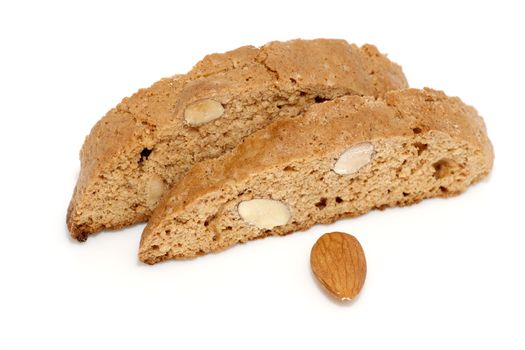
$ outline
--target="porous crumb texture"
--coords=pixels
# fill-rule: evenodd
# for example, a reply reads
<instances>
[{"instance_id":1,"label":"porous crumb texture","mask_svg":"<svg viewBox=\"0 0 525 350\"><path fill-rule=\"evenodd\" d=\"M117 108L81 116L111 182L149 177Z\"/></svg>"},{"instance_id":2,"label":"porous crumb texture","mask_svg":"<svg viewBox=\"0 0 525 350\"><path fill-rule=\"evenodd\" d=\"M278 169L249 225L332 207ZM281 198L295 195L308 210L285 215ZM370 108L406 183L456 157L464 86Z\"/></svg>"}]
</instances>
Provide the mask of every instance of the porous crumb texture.
<instances>
[{"instance_id":1,"label":"porous crumb texture","mask_svg":"<svg viewBox=\"0 0 525 350\"><path fill-rule=\"evenodd\" d=\"M473 108L438 91L408 89L387 93L383 99L349 96L312 106L301 118L285 118L253 134L231 152L219 158L198 164L165 196L152 216L143 234L139 254L140 260L151 264L168 259L193 257L227 248L237 243L272 235L282 235L306 229L317 223L330 223L340 218L360 215L373 209L409 205L430 197L445 197L461 193L470 185L487 176L492 167L493 151L482 120ZM258 198L273 199L285 204L292 215L286 224L269 229L260 229L244 221L238 213L239 203ZM346 149L363 143L371 143L374 149L370 162L353 175L339 175L332 170L338 158Z\"/></svg>"},{"instance_id":2,"label":"porous crumb texture","mask_svg":"<svg viewBox=\"0 0 525 350\"><path fill-rule=\"evenodd\" d=\"M82 241L90 234L108 228L113 229L147 220L163 193L183 176L195 162L220 156L231 149L248 135L277 119L300 115L308 106L345 95L381 96L387 91L406 87L407 83L400 67L390 61L373 46L365 45L360 48L340 40L307 40L272 42L260 48L248 46L222 54L213 54L204 58L187 74L164 79L124 100L97 123L87 138L81 151L81 172L68 210L67 223L72 236ZM202 99L210 99L221 104L224 109L222 116L202 125L190 125L185 121L184 112L187 106Z\"/></svg>"}]
</instances>

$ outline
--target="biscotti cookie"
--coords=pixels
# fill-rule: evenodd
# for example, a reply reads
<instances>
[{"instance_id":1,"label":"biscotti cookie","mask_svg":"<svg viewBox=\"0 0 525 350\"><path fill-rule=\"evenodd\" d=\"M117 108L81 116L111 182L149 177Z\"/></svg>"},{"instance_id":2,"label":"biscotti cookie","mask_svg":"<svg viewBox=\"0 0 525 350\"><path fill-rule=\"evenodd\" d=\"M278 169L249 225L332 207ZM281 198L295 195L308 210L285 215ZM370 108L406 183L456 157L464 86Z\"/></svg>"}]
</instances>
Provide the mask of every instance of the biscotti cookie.
<instances>
[{"instance_id":1,"label":"biscotti cookie","mask_svg":"<svg viewBox=\"0 0 525 350\"><path fill-rule=\"evenodd\" d=\"M387 91L406 87L407 83L400 67L391 62L374 47L367 44L360 48L340 40L296 40L287 42L272 42L260 48L248 46L223 54L214 54L206 57L187 74L164 79L124 100L97 123L86 140L81 151L81 172L68 210L67 223L72 236L81 241L86 239L88 234L109 228L118 228L148 219L162 194L182 177L195 162L216 157L233 148L246 136L280 118L299 115L310 105L345 95L360 95L381 96Z\"/></svg>"},{"instance_id":2,"label":"biscotti cookie","mask_svg":"<svg viewBox=\"0 0 525 350\"><path fill-rule=\"evenodd\" d=\"M376 208L408 205L430 197L445 197L461 193L470 185L487 176L492 167L493 151L482 119L473 108L438 91L409 89L387 93L384 98L348 96L313 106L300 118L288 118L280 120L253 134L231 152L217 159L205 161L194 166L181 181L169 191L154 212L142 236L139 255L142 261L152 264L166 259L189 258L227 248L237 243L272 235L282 235L308 228L317 223L330 223L340 218L360 215Z\"/></svg>"}]
</instances>

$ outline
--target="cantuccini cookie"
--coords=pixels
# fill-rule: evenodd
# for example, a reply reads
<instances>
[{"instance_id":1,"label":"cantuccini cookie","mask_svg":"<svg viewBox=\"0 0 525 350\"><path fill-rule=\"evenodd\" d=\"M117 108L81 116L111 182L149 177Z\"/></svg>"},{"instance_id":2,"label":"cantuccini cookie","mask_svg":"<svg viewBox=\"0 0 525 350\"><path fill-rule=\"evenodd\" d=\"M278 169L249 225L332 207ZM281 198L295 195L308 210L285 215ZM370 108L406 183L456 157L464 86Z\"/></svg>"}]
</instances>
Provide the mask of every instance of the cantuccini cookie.
<instances>
[{"instance_id":1,"label":"cantuccini cookie","mask_svg":"<svg viewBox=\"0 0 525 350\"><path fill-rule=\"evenodd\" d=\"M200 61L189 73L164 79L122 101L95 125L80 151L81 171L67 214L67 223L72 236L83 242L89 234L105 229L114 229L147 220L163 194L181 179L192 165L200 161L217 157L232 149L248 135L279 119L300 116L311 105L346 95L382 96L388 91L407 87L407 83L400 67L390 61L372 45L358 47L341 40L319 39L269 43L260 48L247 46L222 54L212 54Z\"/></svg>"},{"instance_id":2,"label":"cantuccini cookie","mask_svg":"<svg viewBox=\"0 0 525 350\"><path fill-rule=\"evenodd\" d=\"M222 250L242 242L271 235L282 235L306 229L317 223L330 223L340 218L360 215L377 208L409 205L431 197L446 197L464 192L467 187L488 175L493 164L493 150L482 119L473 108L464 104L461 100L430 89L407 89L385 93L384 98L347 96L311 106L298 118L282 118L248 137L232 151L218 158L205 161L194 166L164 197L145 228L140 245L139 259L150 264L169 259L191 258L199 255Z\"/></svg>"}]
</instances>

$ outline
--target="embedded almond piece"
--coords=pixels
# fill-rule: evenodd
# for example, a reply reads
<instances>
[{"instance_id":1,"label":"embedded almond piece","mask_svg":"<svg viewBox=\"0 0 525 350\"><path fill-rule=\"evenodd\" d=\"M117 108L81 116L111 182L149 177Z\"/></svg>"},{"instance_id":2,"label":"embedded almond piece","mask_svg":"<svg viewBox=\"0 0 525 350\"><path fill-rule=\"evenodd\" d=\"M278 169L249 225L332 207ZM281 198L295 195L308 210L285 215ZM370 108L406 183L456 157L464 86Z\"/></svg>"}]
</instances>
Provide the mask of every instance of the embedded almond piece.
<instances>
[{"instance_id":1,"label":"embedded almond piece","mask_svg":"<svg viewBox=\"0 0 525 350\"><path fill-rule=\"evenodd\" d=\"M291 216L289 208L280 201L268 199L255 199L241 202L238 206L238 212L241 218L248 223L262 229L271 229L277 226L285 225L289 220Z\"/></svg>"},{"instance_id":2,"label":"embedded almond piece","mask_svg":"<svg viewBox=\"0 0 525 350\"><path fill-rule=\"evenodd\" d=\"M325 234L319 238L312 248L310 259L312 269L316 277L327 290L334 296L342 300L350 300L356 297L362 288L366 277L366 262L363 250L357 239L351 235L339 232L334 232Z\"/></svg>"},{"instance_id":3,"label":"embedded almond piece","mask_svg":"<svg viewBox=\"0 0 525 350\"><path fill-rule=\"evenodd\" d=\"M155 173L150 179L147 188L147 192L148 190L147 196L149 203L154 204L156 204L160 199L162 195L165 191L166 190L166 186L162 179L157 175Z\"/></svg>"},{"instance_id":4,"label":"embedded almond piece","mask_svg":"<svg viewBox=\"0 0 525 350\"><path fill-rule=\"evenodd\" d=\"M189 105L185 110L184 117L187 123L193 126L198 126L209 122L218 118L222 116L224 112L224 108L221 103L211 99L204 99L195 102Z\"/></svg>"},{"instance_id":5,"label":"embedded almond piece","mask_svg":"<svg viewBox=\"0 0 525 350\"><path fill-rule=\"evenodd\" d=\"M340 175L348 175L353 174L357 172L371 161L374 151L374 146L370 143L362 143L348 149L341 154L335 164L333 168L334 172Z\"/></svg>"}]
</instances>

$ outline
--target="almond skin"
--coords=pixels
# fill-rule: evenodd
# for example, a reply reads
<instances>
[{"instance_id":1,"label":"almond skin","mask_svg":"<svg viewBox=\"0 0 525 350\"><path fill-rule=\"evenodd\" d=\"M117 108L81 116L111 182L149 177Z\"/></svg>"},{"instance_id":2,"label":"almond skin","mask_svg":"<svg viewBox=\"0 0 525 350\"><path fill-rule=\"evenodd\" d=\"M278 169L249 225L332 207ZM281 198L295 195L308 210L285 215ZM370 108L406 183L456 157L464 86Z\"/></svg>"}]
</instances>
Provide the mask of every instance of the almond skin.
<instances>
[{"instance_id":1,"label":"almond skin","mask_svg":"<svg viewBox=\"0 0 525 350\"><path fill-rule=\"evenodd\" d=\"M364 284L366 276L366 261L363 249L358 241L354 236L340 232L334 232L325 234L319 238L312 248L310 259L312 269L314 274L324 287L335 297L342 300L352 300L358 295Z\"/></svg>"}]
</instances>

